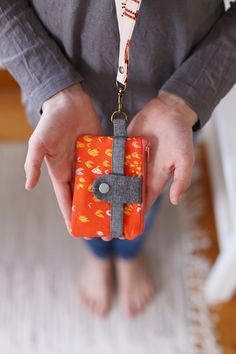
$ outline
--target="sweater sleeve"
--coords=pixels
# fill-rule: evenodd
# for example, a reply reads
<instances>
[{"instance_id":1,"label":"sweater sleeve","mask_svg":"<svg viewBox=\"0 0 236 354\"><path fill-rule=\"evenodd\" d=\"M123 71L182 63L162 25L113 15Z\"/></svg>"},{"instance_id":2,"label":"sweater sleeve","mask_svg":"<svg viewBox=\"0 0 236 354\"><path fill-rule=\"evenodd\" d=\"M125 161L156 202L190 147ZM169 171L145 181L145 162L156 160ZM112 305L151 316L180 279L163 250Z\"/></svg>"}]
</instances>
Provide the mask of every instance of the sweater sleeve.
<instances>
[{"instance_id":1,"label":"sweater sleeve","mask_svg":"<svg viewBox=\"0 0 236 354\"><path fill-rule=\"evenodd\" d=\"M236 82L236 2L232 1L229 8L223 14L200 43L199 42L192 52L180 66L164 84L159 91L167 91L180 97L197 113L199 119L194 128L194 131L204 126L210 117L212 112L221 99L226 95Z\"/></svg>"},{"instance_id":2,"label":"sweater sleeve","mask_svg":"<svg viewBox=\"0 0 236 354\"><path fill-rule=\"evenodd\" d=\"M58 92L71 85L83 81L83 77L80 74L73 66L61 50L54 39L50 35L38 18L34 10L26 0L0 0L0 61L7 69L17 81L25 94L26 94L35 110L40 113L43 102Z\"/></svg>"}]
</instances>

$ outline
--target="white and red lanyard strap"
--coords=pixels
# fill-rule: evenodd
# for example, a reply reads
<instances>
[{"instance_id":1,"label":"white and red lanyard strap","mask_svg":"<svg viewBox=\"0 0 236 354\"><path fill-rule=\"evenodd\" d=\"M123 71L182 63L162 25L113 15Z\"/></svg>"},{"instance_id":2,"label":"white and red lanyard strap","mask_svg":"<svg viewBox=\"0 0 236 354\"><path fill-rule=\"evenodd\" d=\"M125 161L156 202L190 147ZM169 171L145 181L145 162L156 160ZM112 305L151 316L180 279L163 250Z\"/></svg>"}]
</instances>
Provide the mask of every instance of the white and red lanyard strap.
<instances>
[{"instance_id":1,"label":"white and red lanyard strap","mask_svg":"<svg viewBox=\"0 0 236 354\"><path fill-rule=\"evenodd\" d=\"M131 44L131 39L134 28L142 0L115 0L116 8L120 37L119 59L118 66L118 70L116 79L118 83L122 84L126 87L128 80L128 74L129 52L129 48Z\"/></svg>"}]
</instances>

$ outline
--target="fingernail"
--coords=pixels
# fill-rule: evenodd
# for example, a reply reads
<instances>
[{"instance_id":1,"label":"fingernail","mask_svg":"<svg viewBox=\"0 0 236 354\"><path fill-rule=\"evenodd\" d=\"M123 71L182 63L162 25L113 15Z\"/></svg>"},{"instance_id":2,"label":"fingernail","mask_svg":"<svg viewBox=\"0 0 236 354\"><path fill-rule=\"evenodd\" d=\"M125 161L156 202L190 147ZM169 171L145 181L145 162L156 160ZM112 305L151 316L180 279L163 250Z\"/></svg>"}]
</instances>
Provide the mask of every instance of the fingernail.
<instances>
[{"instance_id":1,"label":"fingernail","mask_svg":"<svg viewBox=\"0 0 236 354\"><path fill-rule=\"evenodd\" d=\"M29 190L28 182L27 178L25 184L25 189L28 190Z\"/></svg>"},{"instance_id":2,"label":"fingernail","mask_svg":"<svg viewBox=\"0 0 236 354\"><path fill-rule=\"evenodd\" d=\"M177 206L179 201L177 197L172 197L171 199L171 203L176 206Z\"/></svg>"},{"instance_id":3,"label":"fingernail","mask_svg":"<svg viewBox=\"0 0 236 354\"><path fill-rule=\"evenodd\" d=\"M106 242L112 241L111 240L111 238L106 237L102 237L102 240Z\"/></svg>"}]
</instances>

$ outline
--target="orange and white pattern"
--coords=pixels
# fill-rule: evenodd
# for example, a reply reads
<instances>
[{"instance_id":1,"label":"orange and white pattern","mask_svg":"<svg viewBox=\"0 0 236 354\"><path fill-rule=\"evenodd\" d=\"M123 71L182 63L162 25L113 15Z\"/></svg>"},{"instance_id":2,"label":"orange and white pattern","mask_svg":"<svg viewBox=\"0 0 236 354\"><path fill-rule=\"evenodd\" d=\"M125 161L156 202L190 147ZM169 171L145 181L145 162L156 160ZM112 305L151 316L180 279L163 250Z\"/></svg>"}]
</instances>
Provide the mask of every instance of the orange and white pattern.
<instances>
[{"instance_id":1,"label":"orange and white pattern","mask_svg":"<svg viewBox=\"0 0 236 354\"><path fill-rule=\"evenodd\" d=\"M98 136L80 135L77 140L76 153L76 171L71 222L71 234L76 237L97 237L110 236L110 226L111 204L100 200L95 197L92 190L92 185L95 179L100 175L112 173L112 153L113 137L107 136ZM146 159L145 155L147 146L146 141L140 137L128 137L126 141L125 160L125 167L124 174L130 176L143 176L143 186L145 185L145 180L146 168L145 163ZM131 240L143 232L144 203L141 204L124 204L123 212L124 218L124 237ZM145 191L143 187L143 201L145 197Z\"/></svg>"}]
</instances>

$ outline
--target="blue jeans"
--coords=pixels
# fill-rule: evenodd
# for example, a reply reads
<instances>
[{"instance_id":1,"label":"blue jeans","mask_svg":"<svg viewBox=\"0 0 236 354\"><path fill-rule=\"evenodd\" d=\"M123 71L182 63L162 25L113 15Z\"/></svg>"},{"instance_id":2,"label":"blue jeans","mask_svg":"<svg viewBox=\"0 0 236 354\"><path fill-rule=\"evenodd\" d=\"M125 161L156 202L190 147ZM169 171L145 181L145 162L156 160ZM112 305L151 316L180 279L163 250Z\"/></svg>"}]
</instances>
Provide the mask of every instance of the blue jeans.
<instances>
[{"instance_id":1,"label":"blue jeans","mask_svg":"<svg viewBox=\"0 0 236 354\"><path fill-rule=\"evenodd\" d=\"M149 232L152 225L157 212L158 212L162 198L161 195L154 203L145 216L144 232L135 239L133 240L122 240L114 238L110 241L106 242L99 238L94 238L91 240L85 240L86 244L95 255L100 258L104 259L109 258L113 256L120 258L127 259L125 260L131 259L137 256L143 245L144 240L146 236Z\"/></svg>"}]
</instances>

